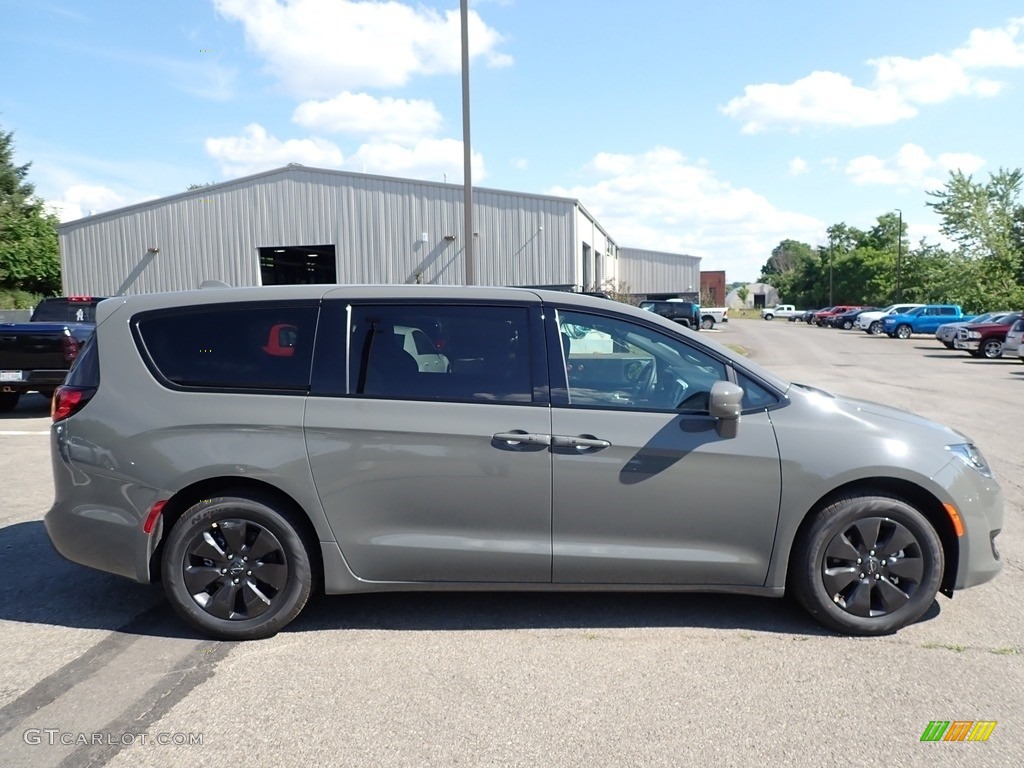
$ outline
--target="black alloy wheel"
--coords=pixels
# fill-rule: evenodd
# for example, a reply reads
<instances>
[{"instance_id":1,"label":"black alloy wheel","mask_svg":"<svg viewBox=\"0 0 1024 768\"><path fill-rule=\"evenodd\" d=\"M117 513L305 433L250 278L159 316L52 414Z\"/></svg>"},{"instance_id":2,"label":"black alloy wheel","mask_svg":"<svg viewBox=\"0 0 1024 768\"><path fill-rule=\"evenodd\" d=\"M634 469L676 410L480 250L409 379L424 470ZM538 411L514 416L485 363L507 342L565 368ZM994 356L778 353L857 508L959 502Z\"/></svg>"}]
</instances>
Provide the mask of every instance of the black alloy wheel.
<instances>
[{"instance_id":1,"label":"black alloy wheel","mask_svg":"<svg viewBox=\"0 0 1024 768\"><path fill-rule=\"evenodd\" d=\"M298 615L309 598L313 583L309 547L295 525L279 510L276 501L256 494L203 499L184 513L171 530L165 545L162 573L168 599L181 617L204 634L223 639L237 640L270 637Z\"/></svg>"},{"instance_id":2,"label":"black alloy wheel","mask_svg":"<svg viewBox=\"0 0 1024 768\"><path fill-rule=\"evenodd\" d=\"M791 583L798 599L808 611L823 623L841 632L860 635L879 635L891 633L919 619L933 602L941 580L944 561L941 543L935 530L924 516L904 500L884 495L846 497L835 502L817 514L803 529L793 552Z\"/></svg>"}]
</instances>

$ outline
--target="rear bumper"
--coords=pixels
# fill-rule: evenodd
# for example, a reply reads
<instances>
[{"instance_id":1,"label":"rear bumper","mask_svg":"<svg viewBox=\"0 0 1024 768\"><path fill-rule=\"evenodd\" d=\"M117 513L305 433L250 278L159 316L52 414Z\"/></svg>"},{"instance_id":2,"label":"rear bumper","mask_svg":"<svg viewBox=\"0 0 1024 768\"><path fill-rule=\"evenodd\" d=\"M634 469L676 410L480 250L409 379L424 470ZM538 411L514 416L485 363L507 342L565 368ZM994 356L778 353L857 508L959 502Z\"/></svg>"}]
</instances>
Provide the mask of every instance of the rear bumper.
<instances>
[{"instance_id":1,"label":"rear bumper","mask_svg":"<svg viewBox=\"0 0 1024 768\"><path fill-rule=\"evenodd\" d=\"M20 380L0 380L0 391L7 392L20 392L35 391L41 389L54 389L62 384L68 373L68 369L44 369L40 370L22 370Z\"/></svg>"},{"instance_id":2,"label":"rear bumper","mask_svg":"<svg viewBox=\"0 0 1024 768\"><path fill-rule=\"evenodd\" d=\"M149 536L142 529L146 511L159 494L155 489L130 486L112 476L102 465L102 456L93 456L66 439L64 426L59 423L51 428L51 457L55 487L55 502L44 518L46 531L56 551L67 560L98 570L122 576L143 583L150 583L150 560L162 530L160 523ZM114 507L101 499L119 499L122 503Z\"/></svg>"}]
</instances>

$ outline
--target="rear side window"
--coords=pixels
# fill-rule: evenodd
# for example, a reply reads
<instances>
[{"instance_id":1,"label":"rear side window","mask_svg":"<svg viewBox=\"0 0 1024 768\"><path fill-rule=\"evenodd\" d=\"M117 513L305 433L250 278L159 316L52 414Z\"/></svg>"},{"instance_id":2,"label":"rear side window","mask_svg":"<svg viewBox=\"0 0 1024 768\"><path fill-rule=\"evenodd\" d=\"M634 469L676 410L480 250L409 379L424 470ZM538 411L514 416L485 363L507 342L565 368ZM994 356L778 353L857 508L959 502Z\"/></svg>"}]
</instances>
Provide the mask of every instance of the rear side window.
<instances>
[{"instance_id":1,"label":"rear side window","mask_svg":"<svg viewBox=\"0 0 1024 768\"><path fill-rule=\"evenodd\" d=\"M401 399L420 399L491 403L498 402L530 403L533 397L528 308L512 306L459 306L427 305L419 306L353 306L350 345L349 392L356 395Z\"/></svg>"},{"instance_id":2,"label":"rear side window","mask_svg":"<svg viewBox=\"0 0 1024 768\"><path fill-rule=\"evenodd\" d=\"M76 357L66 378L64 384L73 387L94 388L99 386L100 380L100 373L97 334L93 332L88 338Z\"/></svg>"},{"instance_id":3,"label":"rear side window","mask_svg":"<svg viewBox=\"0 0 1024 768\"><path fill-rule=\"evenodd\" d=\"M57 298L44 299L36 308L31 317L31 322L82 322L95 323L96 305L104 299L97 297L90 297L80 299L61 297Z\"/></svg>"},{"instance_id":4,"label":"rear side window","mask_svg":"<svg viewBox=\"0 0 1024 768\"><path fill-rule=\"evenodd\" d=\"M181 387L223 389L308 391L317 310L315 305L305 305L264 303L256 306L220 305L212 307L193 307L147 313L136 320L135 331L152 369L167 382Z\"/></svg>"}]
</instances>

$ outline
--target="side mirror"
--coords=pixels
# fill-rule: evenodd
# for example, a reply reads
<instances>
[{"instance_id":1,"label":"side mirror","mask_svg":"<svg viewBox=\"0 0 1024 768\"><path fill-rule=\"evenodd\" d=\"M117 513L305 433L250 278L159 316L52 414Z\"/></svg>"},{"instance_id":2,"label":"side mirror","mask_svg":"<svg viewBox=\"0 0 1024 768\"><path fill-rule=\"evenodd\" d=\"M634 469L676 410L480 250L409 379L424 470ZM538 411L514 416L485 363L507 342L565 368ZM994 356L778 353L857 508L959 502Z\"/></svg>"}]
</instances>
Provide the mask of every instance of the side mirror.
<instances>
[{"instance_id":1,"label":"side mirror","mask_svg":"<svg viewBox=\"0 0 1024 768\"><path fill-rule=\"evenodd\" d=\"M726 381L716 381L711 388L709 400L709 412L711 416L723 420L735 421L739 419L742 407L742 401L744 394L743 389L737 385Z\"/></svg>"}]
</instances>

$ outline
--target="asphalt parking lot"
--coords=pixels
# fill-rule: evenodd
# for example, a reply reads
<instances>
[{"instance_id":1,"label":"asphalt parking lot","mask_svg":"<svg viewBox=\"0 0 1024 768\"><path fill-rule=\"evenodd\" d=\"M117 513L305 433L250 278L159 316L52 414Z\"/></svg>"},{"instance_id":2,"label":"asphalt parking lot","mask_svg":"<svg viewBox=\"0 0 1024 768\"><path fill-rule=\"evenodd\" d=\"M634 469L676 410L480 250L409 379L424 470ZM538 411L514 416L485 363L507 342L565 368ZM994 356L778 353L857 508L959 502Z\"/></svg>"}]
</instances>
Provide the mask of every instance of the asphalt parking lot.
<instances>
[{"instance_id":1,"label":"asphalt parking lot","mask_svg":"<svg viewBox=\"0 0 1024 768\"><path fill-rule=\"evenodd\" d=\"M358 766L828 765L1024 766L1024 524L1024 464L1022 457L1024 368L1018 360L980 361L942 347L929 336L904 341L777 321L737 320L708 336L747 348L752 358L788 379L913 410L972 435L996 472L1005 494L1006 522L999 542L1006 566L995 582L937 601L923 621L888 638L858 639L831 635L785 600L700 595L510 594L363 595L319 598L283 633L267 641L237 644L198 639L172 616L159 591L64 562L49 546L41 520L52 499L46 402L34 395L0 419L0 764L7 766L325 765ZM921 734L933 720L985 720L999 723L986 743L921 743Z\"/></svg>"}]
</instances>

